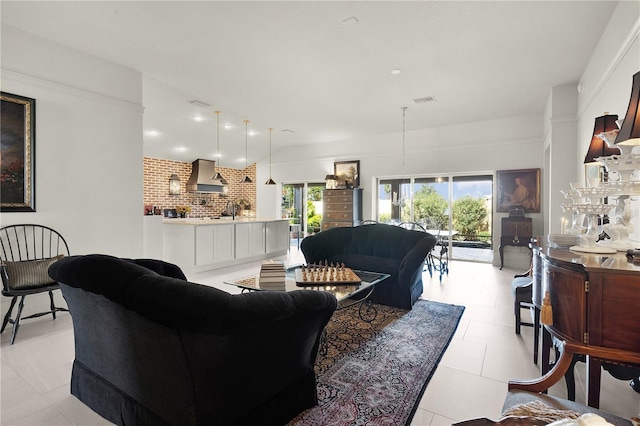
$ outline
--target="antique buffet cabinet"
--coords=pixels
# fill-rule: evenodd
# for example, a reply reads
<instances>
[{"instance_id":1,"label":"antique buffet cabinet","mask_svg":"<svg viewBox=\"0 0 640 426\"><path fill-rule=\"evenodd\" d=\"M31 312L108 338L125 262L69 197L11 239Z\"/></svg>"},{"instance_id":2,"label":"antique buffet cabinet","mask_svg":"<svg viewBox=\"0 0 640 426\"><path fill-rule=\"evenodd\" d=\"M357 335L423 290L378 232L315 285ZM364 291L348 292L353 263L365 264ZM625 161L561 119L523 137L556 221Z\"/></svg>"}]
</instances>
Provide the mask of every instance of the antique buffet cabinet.
<instances>
[{"instance_id":1,"label":"antique buffet cabinet","mask_svg":"<svg viewBox=\"0 0 640 426\"><path fill-rule=\"evenodd\" d=\"M534 380L509 382L510 389L526 389L532 391L543 391L562 378L570 366L574 355L585 355L587 364L587 401L589 406L598 407L601 367L603 362L629 367L635 372L640 371L640 261L634 261L621 252L606 255L574 252L570 250L550 247L538 239L532 239L533 263L533 302L543 324L541 369L543 376ZM549 363L552 335L560 342L562 354L552 369Z\"/></svg>"}]
</instances>

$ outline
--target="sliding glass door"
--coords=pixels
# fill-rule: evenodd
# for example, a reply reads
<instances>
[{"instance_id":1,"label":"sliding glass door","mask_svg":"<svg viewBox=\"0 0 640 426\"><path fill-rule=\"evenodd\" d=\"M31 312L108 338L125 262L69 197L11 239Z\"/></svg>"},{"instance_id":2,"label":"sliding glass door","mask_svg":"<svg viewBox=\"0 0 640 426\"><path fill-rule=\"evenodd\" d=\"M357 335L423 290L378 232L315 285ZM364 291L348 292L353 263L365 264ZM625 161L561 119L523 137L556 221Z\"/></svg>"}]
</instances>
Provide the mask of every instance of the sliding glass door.
<instances>
[{"instance_id":1,"label":"sliding glass door","mask_svg":"<svg viewBox=\"0 0 640 426\"><path fill-rule=\"evenodd\" d=\"M488 262L492 260L491 239L492 186L493 175L460 176L429 176L399 179L380 179L378 187L378 221L386 223L417 222L431 233L437 236L449 246L449 252L454 259L468 259Z\"/></svg>"},{"instance_id":2,"label":"sliding glass door","mask_svg":"<svg viewBox=\"0 0 640 426\"><path fill-rule=\"evenodd\" d=\"M320 231L322 216L322 191L325 187L325 183L295 183L291 184L283 184L282 189L282 202L281 206L283 218L288 218L291 225L292 233L300 232L300 238ZM291 235L295 238L299 235Z\"/></svg>"}]
</instances>

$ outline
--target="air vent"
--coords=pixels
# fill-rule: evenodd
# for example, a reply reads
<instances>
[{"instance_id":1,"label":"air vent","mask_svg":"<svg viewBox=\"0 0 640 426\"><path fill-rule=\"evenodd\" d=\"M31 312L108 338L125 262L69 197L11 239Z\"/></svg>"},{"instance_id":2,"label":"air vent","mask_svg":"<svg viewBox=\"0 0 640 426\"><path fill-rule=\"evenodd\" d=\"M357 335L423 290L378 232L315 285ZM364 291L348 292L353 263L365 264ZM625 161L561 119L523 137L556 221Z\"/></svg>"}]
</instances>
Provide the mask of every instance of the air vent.
<instances>
[{"instance_id":1,"label":"air vent","mask_svg":"<svg viewBox=\"0 0 640 426\"><path fill-rule=\"evenodd\" d=\"M282 129L281 132L295 133L295 131L290 129Z\"/></svg>"},{"instance_id":2,"label":"air vent","mask_svg":"<svg viewBox=\"0 0 640 426\"><path fill-rule=\"evenodd\" d=\"M436 98L432 96L428 96L426 97L413 99L414 102L418 104L423 103L433 103L437 102Z\"/></svg>"},{"instance_id":3,"label":"air vent","mask_svg":"<svg viewBox=\"0 0 640 426\"><path fill-rule=\"evenodd\" d=\"M203 108L207 108L211 106L211 105L201 101L197 100L190 100L192 101L188 101L188 103L194 106L200 107Z\"/></svg>"}]
</instances>

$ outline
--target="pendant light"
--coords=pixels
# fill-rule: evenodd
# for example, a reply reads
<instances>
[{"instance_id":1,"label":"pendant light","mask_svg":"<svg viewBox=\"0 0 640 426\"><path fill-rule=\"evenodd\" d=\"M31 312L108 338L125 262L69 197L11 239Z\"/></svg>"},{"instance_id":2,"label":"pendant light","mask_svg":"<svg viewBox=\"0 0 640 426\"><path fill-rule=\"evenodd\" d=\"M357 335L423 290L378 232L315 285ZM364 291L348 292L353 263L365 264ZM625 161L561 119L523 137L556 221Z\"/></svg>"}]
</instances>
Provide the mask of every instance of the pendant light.
<instances>
[{"instance_id":1,"label":"pendant light","mask_svg":"<svg viewBox=\"0 0 640 426\"><path fill-rule=\"evenodd\" d=\"M404 182L405 166L405 121L406 111L409 107L402 107L402 168L402 180L398 186L398 190L400 194L393 192L392 197L392 205L398 207L404 206L404 201L402 198L402 191L400 190L403 180Z\"/></svg>"},{"instance_id":2,"label":"pendant light","mask_svg":"<svg viewBox=\"0 0 640 426\"><path fill-rule=\"evenodd\" d=\"M269 179L264 183L267 185L274 185L277 183L272 179L271 175L272 161L272 132L273 128L268 128L269 132Z\"/></svg>"},{"instance_id":3,"label":"pendant light","mask_svg":"<svg viewBox=\"0 0 640 426\"><path fill-rule=\"evenodd\" d=\"M217 125L216 129L217 139L217 159L215 169L216 172L212 178L213 180L219 180L221 184L226 185L229 183L226 180L219 172L219 168L218 166L220 162L220 137L219 130L220 132L219 119L221 111L214 111L217 117Z\"/></svg>"},{"instance_id":4,"label":"pendant light","mask_svg":"<svg viewBox=\"0 0 640 426\"><path fill-rule=\"evenodd\" d=\"M248 126L249 120L243 120L243 121L245 125L245 171L248 167ZM241 181L240 183L252 183L252 182L251 178L247 175L245 175Z\"/></svg>"}]
</instances>

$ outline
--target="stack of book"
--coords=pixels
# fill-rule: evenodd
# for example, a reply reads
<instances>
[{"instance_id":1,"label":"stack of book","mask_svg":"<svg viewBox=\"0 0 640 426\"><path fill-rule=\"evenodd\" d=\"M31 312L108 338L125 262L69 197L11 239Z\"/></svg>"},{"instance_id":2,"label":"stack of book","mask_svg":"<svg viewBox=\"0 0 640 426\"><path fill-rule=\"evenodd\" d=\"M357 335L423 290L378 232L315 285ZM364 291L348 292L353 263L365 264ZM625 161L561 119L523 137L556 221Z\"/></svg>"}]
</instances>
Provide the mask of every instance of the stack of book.
<instances>
[{"instance_id":1,"label":"stack of book","mask_svg":"<svg viewBox=\"0 0 640 426\"><path fill-rule=\"evenodd\" d=\"M285 268L284 261L280 260L265 260L262 264L259 279L259 285L261 289L270 290L285 290Z\"/></svg>"}]
</instances>

